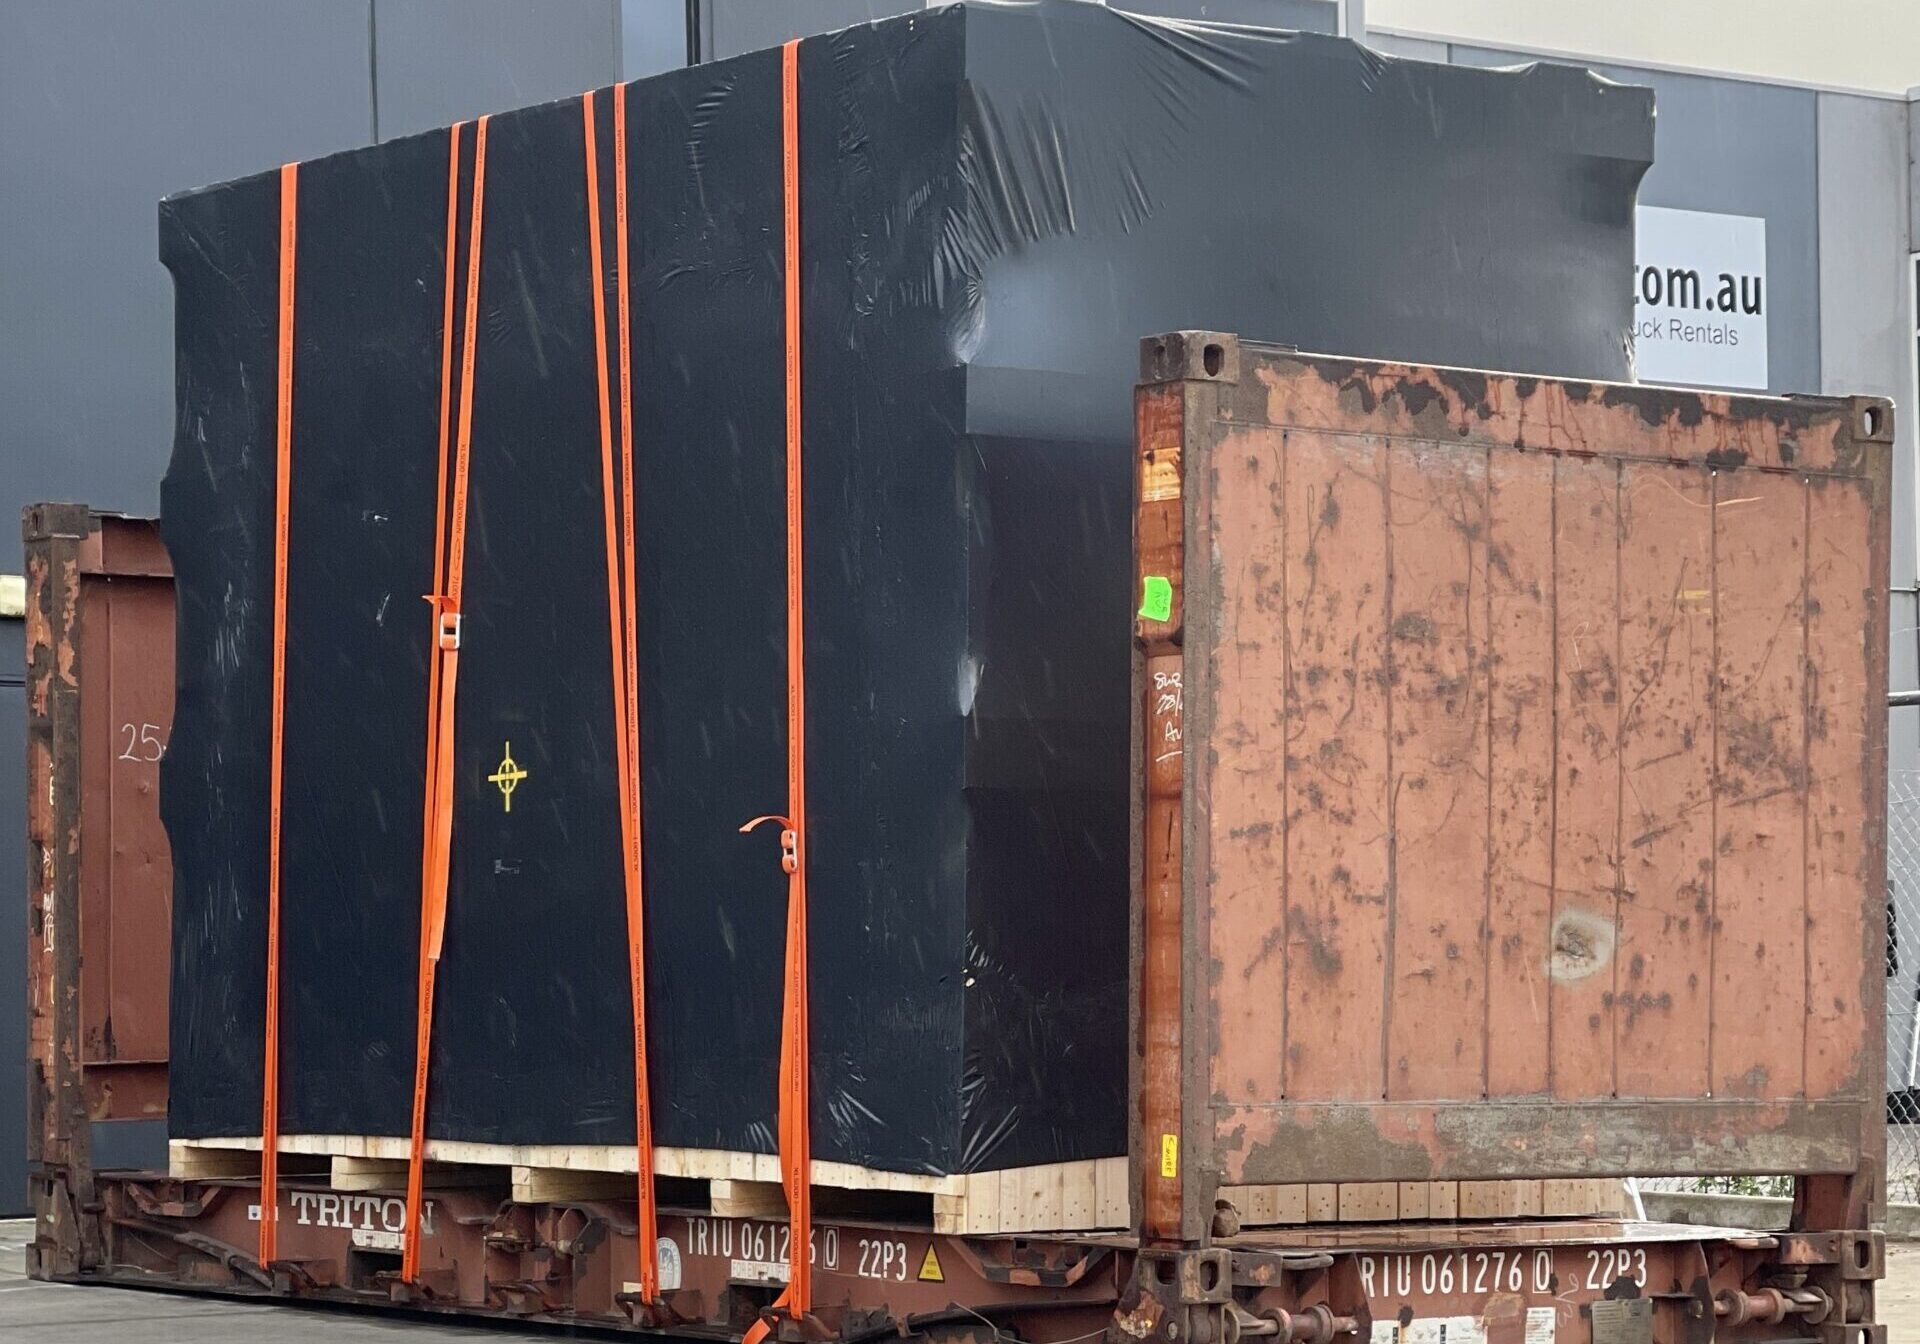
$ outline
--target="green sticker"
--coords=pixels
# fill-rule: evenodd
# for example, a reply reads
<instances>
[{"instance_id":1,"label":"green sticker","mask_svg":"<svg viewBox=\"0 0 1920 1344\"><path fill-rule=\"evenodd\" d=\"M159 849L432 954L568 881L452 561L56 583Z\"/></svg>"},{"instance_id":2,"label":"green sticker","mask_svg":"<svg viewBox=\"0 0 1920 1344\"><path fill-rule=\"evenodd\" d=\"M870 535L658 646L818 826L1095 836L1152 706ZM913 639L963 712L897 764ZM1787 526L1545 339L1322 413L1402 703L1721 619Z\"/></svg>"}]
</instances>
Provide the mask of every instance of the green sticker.
<instances>
[{"instance_id":1,"label":"green sticker","mask_svg":"<svg viewBox=\"0 0 1920 1344\"><path fill-rule=\"evenodd\" d=\"M1172 608L1173 589L1170 580L1160 576L1148 575L1143 578L1143 600L1138 614L1147 619L1164 622L1170 620Z\"/></svg>"}]
</instances>

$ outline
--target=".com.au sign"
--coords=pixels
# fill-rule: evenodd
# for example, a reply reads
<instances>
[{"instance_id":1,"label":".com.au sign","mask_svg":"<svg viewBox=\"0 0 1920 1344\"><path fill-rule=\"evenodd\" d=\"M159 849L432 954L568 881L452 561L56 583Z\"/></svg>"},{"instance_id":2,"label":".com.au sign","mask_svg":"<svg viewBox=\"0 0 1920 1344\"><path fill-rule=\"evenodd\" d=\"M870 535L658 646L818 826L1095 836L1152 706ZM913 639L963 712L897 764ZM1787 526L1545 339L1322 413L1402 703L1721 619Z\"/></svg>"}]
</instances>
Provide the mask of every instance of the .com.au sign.
<instances>
[{"instance_id":1,"label":".com.au sign","mask_svg":"<svg viewBox=\"0 0 1920 1344\"><path fill-rule=\"evenodd\" d=\"M1649 382L1762 389L1768 385L1765 221L1761 218L1643 206L1637 213L1634 341L1638 376Z\"/></svg>"}]
</instances>

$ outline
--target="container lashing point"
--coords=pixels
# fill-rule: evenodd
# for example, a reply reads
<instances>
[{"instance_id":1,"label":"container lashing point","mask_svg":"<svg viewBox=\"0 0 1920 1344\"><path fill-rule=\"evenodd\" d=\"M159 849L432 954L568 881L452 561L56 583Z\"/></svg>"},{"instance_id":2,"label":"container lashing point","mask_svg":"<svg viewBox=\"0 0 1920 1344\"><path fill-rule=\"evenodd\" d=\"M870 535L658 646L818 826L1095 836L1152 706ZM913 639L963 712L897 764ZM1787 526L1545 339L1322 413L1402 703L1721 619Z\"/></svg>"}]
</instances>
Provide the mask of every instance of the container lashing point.
<instances>
[{"instance_id":1,"label":"container lashing point","mask_svg":"<svg viewBox=\"0 0 1920 1344\"><path fill-rule=\"evenodd\" d=\"M1339 1315L1323 1304L1317 1304L1297 1312L1273 1309L1254 1315L1236 1306L1226 1313L1224 1344L1237 1344L1243 1339L1258 1337L1274 1340L1278 1344L1332 1344L1340 1336L1358 1333L1359 1325L1356 1317Z\"/></svg>"},{"instance_id":2,"label":"container lashing point","mask_svg":"<svg viewBox=\"0 0 1920 1344\"><path fill-rule=\"evenodd\" d=\"M1832 1301L1826 1293L1816 1288L1797 1288L1783 1289L1767 1287L1751 1293L1731 1290L1722 1291L1714 1300L1715 1315L1731 1325L1783 1323L1791 1316L1804 1316L1806 1323L1816 1325L1826 1320L1832 1313Z\"/></svg>"}]
</instances>

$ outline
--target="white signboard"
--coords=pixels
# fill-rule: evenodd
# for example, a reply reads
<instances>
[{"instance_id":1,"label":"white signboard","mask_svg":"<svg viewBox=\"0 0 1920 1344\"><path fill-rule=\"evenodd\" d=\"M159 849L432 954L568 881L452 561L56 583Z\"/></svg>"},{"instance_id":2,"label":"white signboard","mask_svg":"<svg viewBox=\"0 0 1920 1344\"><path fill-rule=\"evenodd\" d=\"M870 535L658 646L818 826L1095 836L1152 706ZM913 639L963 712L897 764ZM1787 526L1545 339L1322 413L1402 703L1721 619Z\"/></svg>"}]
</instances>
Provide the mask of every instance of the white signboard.
<instances>
[{"instance_id":1,"label":"white signboard","mask_svg":"<svg viewBox=\"0 0 1920 1344\"><path fill-rule=\"evenodd\" d=\"M1753 217L1643 206L1637 210L1635 285L1635 349L1639 378L1645 382L1735 388L1765 388L1768 383L1767 309L1765 219Z\"/></svg>"}]
</instances>

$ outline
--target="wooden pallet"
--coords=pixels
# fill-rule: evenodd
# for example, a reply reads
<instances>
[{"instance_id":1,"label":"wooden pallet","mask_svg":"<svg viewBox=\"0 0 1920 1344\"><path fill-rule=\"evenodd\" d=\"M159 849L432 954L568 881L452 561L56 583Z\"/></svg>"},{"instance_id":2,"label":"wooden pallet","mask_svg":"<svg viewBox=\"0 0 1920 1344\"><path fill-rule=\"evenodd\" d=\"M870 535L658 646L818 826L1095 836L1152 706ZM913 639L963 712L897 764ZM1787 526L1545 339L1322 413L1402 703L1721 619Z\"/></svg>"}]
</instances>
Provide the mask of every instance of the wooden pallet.
<instances>
[{"instance_id":1,"label":"wooden pallet","mask_svg":"<svg viewBox=\"0 0 1920 1344\"><path fill-rule=\"evenodd\" d=\"M816 1213L824 1217L884 1216L928 1223L939 1233L965 1235L1122 1229L1129 1225L1127 1160L1107 1158L950 1176L887 1172L823 1160L814 1163ZM1223 1188L1245 1227L1318 1223L1617 1215L1625 1208L1619 1181L1534 1180L1499 1182L1367 1183ZM513 1146L430 1140L426 1147L428 1188L499 1188L517 1201L537 1203L631 1198L637 1165L632 1148L587 1146ZM770 1155L691 1149L655 1149L655 1175L682 1183L677 1193L718 1217L780 1218L787 1212L778 1159ZM408 1141L404 1138L313 1135L282 1136L283 1169L291 1176L304 1159L307 1175L325 1174L337 1191L404 1190ZM237 1179L258 1175L260 1142L257 1137L172 1141L169 1174L182 1179Z\"/></svg>"}]
</instances>

